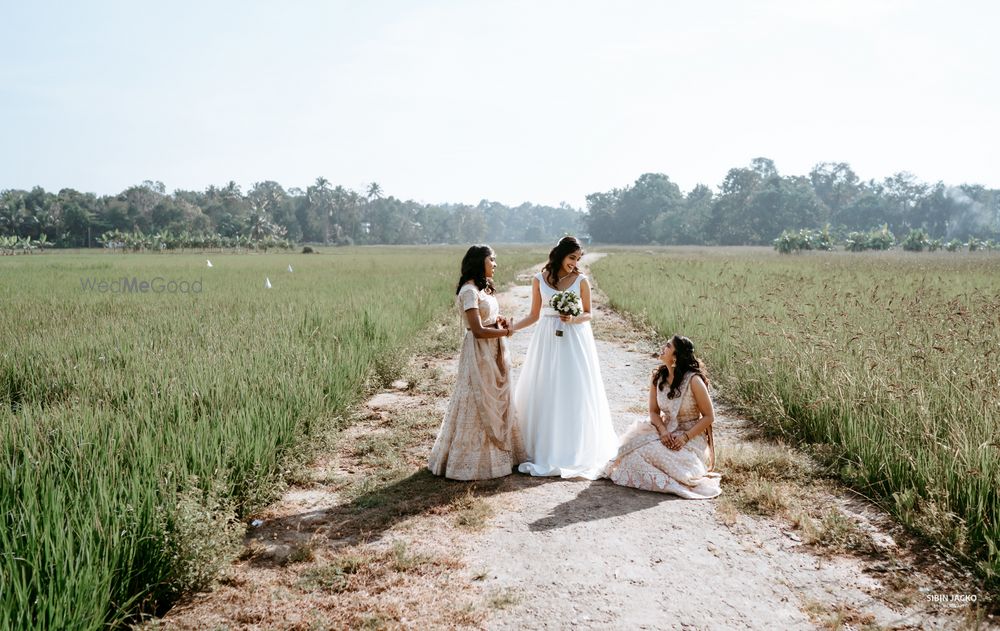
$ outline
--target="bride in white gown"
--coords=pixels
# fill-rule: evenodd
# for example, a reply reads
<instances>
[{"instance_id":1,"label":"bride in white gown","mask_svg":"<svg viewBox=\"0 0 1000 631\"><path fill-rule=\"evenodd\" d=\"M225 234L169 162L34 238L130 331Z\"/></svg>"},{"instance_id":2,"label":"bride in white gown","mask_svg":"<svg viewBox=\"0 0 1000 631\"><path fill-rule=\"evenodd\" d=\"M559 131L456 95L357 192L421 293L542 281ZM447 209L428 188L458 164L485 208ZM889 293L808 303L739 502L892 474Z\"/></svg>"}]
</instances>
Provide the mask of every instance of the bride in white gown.
<instances>
[{"instance_id":1,"label":"bride in white gown","mask_svg":"<svg viewBox=\"0 0 1000 631\"><path fill-rule=\"evenodd\" d=\"M564 237L550 253L548 263L532 280L532 303L530 315L512 326L512 330L519 330L540 321L533 333L514 393L514 406L527 460L519 465L518 471L536 476L581 477L594 480L602 476L604 466L617 452L618 438L613 428L590 321L591 307L589 280L576 269L583 252L579 242L575 237ZM551 297L558 292L572 290L581 297L583 312L580 316L561 316L548 305ZM557 335L557 329L565 330L561 336Z\"/></svg>"}]
</instances>

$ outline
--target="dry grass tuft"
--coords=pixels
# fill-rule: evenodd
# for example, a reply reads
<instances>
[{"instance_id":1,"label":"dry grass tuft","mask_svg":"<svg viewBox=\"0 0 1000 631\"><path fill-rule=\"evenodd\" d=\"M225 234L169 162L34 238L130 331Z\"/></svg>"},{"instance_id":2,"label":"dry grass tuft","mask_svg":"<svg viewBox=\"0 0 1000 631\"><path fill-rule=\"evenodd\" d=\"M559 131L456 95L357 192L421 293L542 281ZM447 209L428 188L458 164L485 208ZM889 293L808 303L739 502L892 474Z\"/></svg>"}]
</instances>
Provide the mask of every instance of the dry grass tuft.
<instances>
[{"instance_id":1,"label":"dry grass tuft","mask_svg":"<svg viewBox=\"0 0 1000 631\"><path fill-rule=\"evenodd\" d=\"M453 627L480 624L486 613L460 588L447 591L453 583L453 572L464 567L458 559L414 551L405 541L397 540L390 547L377 549L368 544L344 548L333 554L319 559L314 566L301 574L294 588L302 595L320 594L324 597L317 600L321 605L325 624L333 628L395 628L419 618L425 627Z\"/></svg>"},{"instance_id":2,"label":"dry grass tuft","mask_svg":"<svg viewBox=\"0 0 1000 631\"><path fill-rule=\"evenodd\" d=\"M474 531L481 530L487 525L489 519L493 517L495 512L493 508L487 501L473 494L472 488L465 495L453 501L449 507L454 516L453 523L459 527Z\"/></svg>"},{"instance_id":3,"label":"dry grass tuft","mask_svg":"<svg viewBox=\"0 0 1000 631\"><path fill-rule=\"evenodd\" d=\"M863 556L874 556L879 554L879 550L870 536L859 527L857 523L835 508L831 508L818 519L804 513L797 514L793 521L803 532L803 542L828 552L836 554L851 554Z\"/></svg>"},{"instance_id":4,"label":"dry grass tuft","mask_svg":"<svg viewBox=\"0 0 1000 631\"><path fill-rule=\"evenodd\" d=\"M520 598L514 589L503 589L490 596L487 602L489 607L495 610L503 610L515 606L520 602Z\"/></svg>"},{"instance_id":5,"label":"dry grass tuft","mask_svg":"<svg viewBox=\"0 0 1000 631\"><path fill-rule=\"evenodd\" d=\"M864 631L873 631L883 628L876 623L874 614L858 612L848 605L839 603L830 605L817 600L808 600L803 603L803 610L819 628L831 631L839 631L843 629L856 629Z\"/></svg>"},{"instance_id":6,"label":"dry grass tuft","mask_svg":"<svg viewBox=\"0 0 1000 631\"><path fill-rule=\"evenodd\" d=\"M830 554L845 554L869 557L880 555L880 550L868 533L861 529L857 523L835 508L831 508L819 499L826 491L820 478L821 470L812 459L784 444L757 442L720 452L720 469L724 474L728 491L718 503L717 516L729 527L738 522L738 514L744 513L782 518L795 528L802 531L803 542L822 552Z\"/></svg>"},{"instance_id":7,"label":"dry grass tuft","mask_svg":"<svg viewBox=\"0 0 1000 631\"><path fill-rule=\"evenodd\" d=\"M817 471L809 459L782 444L754 443L719 451L718 467L725 479L727 490L721 513L724 522L730 525L736 521L735 513L740 512L761 515L780 515L794 504L797 493L796 485L811 480Z\"/></svg>"}]
</instances>

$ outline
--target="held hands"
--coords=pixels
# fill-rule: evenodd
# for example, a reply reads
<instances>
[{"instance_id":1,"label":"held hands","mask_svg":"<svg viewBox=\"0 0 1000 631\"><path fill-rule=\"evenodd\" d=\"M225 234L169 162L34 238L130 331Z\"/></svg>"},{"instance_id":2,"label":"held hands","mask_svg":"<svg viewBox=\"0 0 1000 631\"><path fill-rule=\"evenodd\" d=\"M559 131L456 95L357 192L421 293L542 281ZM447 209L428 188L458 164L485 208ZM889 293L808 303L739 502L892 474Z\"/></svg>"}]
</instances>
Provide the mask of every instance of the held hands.
<instances>
[{"instance_id":1,"label":"held hands","mask_svg":"<svg viewBox=\"0 0 1000 631\"><path fill-rule=\"evenodd\" d=\"M504 336L512 336L514 332L513 325L513 319L509 320L502 316L498 316L496 323L497 328L504 331Z\"/></svg>"}]
</instances>

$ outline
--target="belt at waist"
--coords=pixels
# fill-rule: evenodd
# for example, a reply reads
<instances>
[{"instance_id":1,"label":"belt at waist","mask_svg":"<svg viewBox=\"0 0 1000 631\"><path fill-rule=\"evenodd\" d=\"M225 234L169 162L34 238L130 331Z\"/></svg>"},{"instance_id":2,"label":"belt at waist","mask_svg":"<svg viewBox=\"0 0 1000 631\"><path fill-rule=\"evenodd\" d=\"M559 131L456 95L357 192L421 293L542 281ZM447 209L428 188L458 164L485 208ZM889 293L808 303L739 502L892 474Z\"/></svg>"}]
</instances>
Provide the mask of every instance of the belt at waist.
<instances>
[{"instance_id":1,"label":"belt at waist","mask_svg":"<svg viewBox=\"0 0 1000 631\"><path fill-rule=\"evenodd\" d=\"M691 429L696 426L701 419L697 418L698 419L694 419L682 421L678 420L677 425L678 429L682 431L687 431Z\"/></svg>"},{"instance_id":2,"label":"belt at waist","mask_svg":"<svg viewBox=\"0 0 1000 631\"><path fill-rule=\"evenodd\" d=\"M487 324L488 323L483 323L482 327L485 328L500 328L496 326L498 324L495 322ZM465 327L466 332L467 331L471 331L470 327Z\"/></svg>"}]
</instances>

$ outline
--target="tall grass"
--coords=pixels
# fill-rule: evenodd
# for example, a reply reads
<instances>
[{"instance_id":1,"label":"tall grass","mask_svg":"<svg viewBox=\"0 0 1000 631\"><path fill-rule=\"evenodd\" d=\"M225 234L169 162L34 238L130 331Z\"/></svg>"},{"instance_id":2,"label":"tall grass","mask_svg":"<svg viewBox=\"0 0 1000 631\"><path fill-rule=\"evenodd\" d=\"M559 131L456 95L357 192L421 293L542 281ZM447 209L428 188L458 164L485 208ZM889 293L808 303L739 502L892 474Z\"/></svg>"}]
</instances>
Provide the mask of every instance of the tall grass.
<instances>
[{"instance_id":1,"label":"tall grass","mask_svg":"<svg viewBox=\"0 0 1000 631\"><path fill-rule=\"evenodd\" d=\"M411 339L443 310L451 308L463 248L349 248L318 255L212 255L213 269L201 255L113 255L86 253L0 259L0 556L0 629L93 629L124 624L140 613L160 613L183 592L205 586L243 532L242 517L272 499L283 469L305 439L329 427L369 387L393 379L401 367ZM80 277L118 278L202 280L201 294L102 293L81 290ZM500 282L544 255L538 251L501 248Z\"/></svg>"},{"instance_id":2,"label":"tall grass","mask_svg":"<svg viewBox=\"0 0 1000 631\"><path fill-rule=\"evenodd\" d=\"M613 254L594 265L595 278L615 306L644 318L664 337L678 331L694 339L725 395L773 430L813 444L838 465L843 478L896 513L904 522L967 558L995 588L1000 568L1000 255L915 255L904 253L843 254L833 253L785 257L754 250L632 250Z\"/></svg>"}]
</instances>

